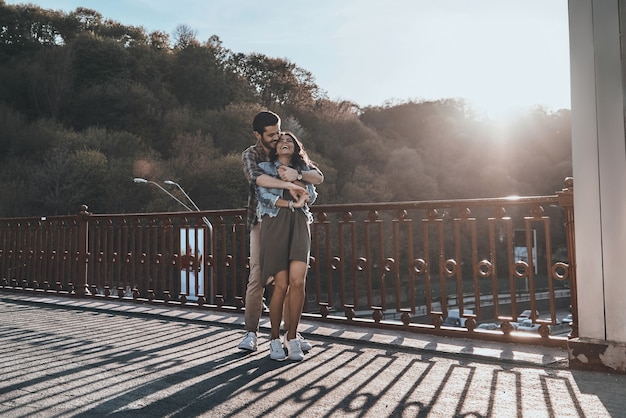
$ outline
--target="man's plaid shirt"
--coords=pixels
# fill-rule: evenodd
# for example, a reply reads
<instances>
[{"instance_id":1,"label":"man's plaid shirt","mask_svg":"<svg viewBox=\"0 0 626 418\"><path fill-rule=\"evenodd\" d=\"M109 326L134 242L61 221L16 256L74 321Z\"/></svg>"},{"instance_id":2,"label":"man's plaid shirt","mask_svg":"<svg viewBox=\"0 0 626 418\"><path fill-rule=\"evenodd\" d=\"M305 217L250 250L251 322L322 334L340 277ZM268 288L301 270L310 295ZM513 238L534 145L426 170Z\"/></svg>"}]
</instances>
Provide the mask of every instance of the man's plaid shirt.
<instances>
[{"instance_id":1,"label":"man's plaid shirt","mask_svg":"<svg viewBox=\"0 0 626 418\"><path fill-rule=\"evenodd\" d=\"M258 166L259 162L269 161L269 159L260 141L257 141L255 145L248 147L242 154L242 161L244 174L249 183L249 187L247 207L247 221L246 225L249 231L250 229L259 222L256 216L257 199L256 190L256 179L264 173Z\"/></svg>"}]
</instances>

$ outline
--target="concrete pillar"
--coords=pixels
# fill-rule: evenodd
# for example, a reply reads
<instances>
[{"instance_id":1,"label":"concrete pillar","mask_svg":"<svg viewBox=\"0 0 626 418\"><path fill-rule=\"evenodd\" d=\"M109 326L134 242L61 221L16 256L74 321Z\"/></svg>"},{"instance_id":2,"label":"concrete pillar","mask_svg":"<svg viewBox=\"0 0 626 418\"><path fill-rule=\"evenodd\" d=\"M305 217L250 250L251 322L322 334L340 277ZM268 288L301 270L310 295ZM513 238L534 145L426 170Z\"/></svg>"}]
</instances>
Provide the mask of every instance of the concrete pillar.
<instances>
[{"instance_id":1,"label":"concrete pillar","mask_svg":"<svg viewBox=\"0 0 626 418\"><path fill-rule=\"evenodd\" d=\"M579 337L569 341L570 367L626 373L626 272L624 268L626 257L626 138L624 128L624 89L620 29L620 7L624 8L624 0L569 0L572 124L575 223L578 290L578 325Z\"/></svg>"}]
</instances>

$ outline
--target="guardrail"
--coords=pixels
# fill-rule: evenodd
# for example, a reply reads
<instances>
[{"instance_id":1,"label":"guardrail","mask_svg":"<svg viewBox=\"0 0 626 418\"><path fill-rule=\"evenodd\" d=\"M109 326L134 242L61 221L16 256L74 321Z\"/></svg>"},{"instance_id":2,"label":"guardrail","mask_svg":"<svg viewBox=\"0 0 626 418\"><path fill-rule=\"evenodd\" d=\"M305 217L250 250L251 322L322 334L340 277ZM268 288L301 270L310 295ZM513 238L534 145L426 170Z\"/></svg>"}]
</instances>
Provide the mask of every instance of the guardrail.
<instances>
[{"instance_id":1,"label":"guardrail","mask_svg":"<svg viewBox=\"0 0 626 418\"><path fill-rule=\"evenodd\" d=\"M562 313L571 311L575 317L570 336L577 336L575 260L573 213L573 181L567 178L564 189L551 196L546 196L359 204L319 205L313 207L312 246L304 316L322 321L348 322L355 325L494 340L566 346L567 337L553 335ZM191 212L132 214L91 214L85 206L77 216L0 219L0 289L97 298L114 298L141 303L184 305L201 309L243 310L248 271L248 243L244 209ZM527 309L541 314L530 319L540 327L532 336L515 332L518 314ZM448 327L444 321L451 311L459 312L464 327ZM497 330L482 330L480 323L498 324Z\"/></svg>"}]
</instances>

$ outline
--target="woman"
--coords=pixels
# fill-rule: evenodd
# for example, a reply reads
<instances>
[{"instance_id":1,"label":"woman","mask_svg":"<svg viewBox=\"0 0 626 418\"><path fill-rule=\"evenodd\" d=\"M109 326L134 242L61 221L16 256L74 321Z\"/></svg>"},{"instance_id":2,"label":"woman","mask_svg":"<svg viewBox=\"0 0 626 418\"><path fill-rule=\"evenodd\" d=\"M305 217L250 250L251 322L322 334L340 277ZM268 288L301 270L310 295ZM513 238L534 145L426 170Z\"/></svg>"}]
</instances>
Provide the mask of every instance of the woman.
<instances>
[{"instance_id":1,"label":"woman","mask_svg":"<svg viewBox=\"0 0 626 418\"><path fill-rule=\"evenodd\" d=\"M305 285L311 241L310 228L313 218L307 206L313 203L317 195L315 187L309 184L301 184L307 191L300 194L295 200L287 190L258 187L257 192L258 200L257 215L261 225L261 266L262 278L274 284L270 302L271 337L270 346L270 358L281 361L285 359L285 353L280 338L280 325L283 314L283 305L288 288L289 290L288 304L284 313L289 316L285 321L288 326L285 336L285 345L290 359L298 361L303 360L304 355L296 334L305 298ZM315 168L299 140L290 132L283 132L279 138L276 147L270 154L270 161L260 163L259 167L268 174L278 177L279 166L289 166L296 169L299 173Z\"/></svg>"}]
</instances>

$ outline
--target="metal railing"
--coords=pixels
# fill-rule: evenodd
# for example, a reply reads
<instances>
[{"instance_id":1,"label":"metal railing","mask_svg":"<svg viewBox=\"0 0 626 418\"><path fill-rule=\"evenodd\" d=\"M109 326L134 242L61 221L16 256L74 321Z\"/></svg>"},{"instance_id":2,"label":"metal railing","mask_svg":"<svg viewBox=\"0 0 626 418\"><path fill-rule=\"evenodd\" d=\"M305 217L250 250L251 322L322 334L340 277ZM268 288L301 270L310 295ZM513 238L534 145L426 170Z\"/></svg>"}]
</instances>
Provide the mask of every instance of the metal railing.
<instances>
[{"instance_id":1,"label":"metal railing","mask_svg":"<svg viewBox=\"0 0 626 418\"><path fill-rule=\"evenodd\" d=\"M490 340L566 346L568 336L577 336L577 322L572 180L567 178L564 189L551 196L358 204L322 205L313 206L312 247L307 285L307 301L303 315L315 320ZM123 214L90 214L85 206L77 216L0 219L0 289L95 298L113 298L141 303L184 305L204 309L241 310L245 305L244 297L248 274L248 242L244 209L173 213ZM575 323L558 336L560 314L571 310ZM518 316L525 310L531 311L530 322L519 328ZM525 328L532 332L517 332Z\"/></svg>"}]
</instances>

